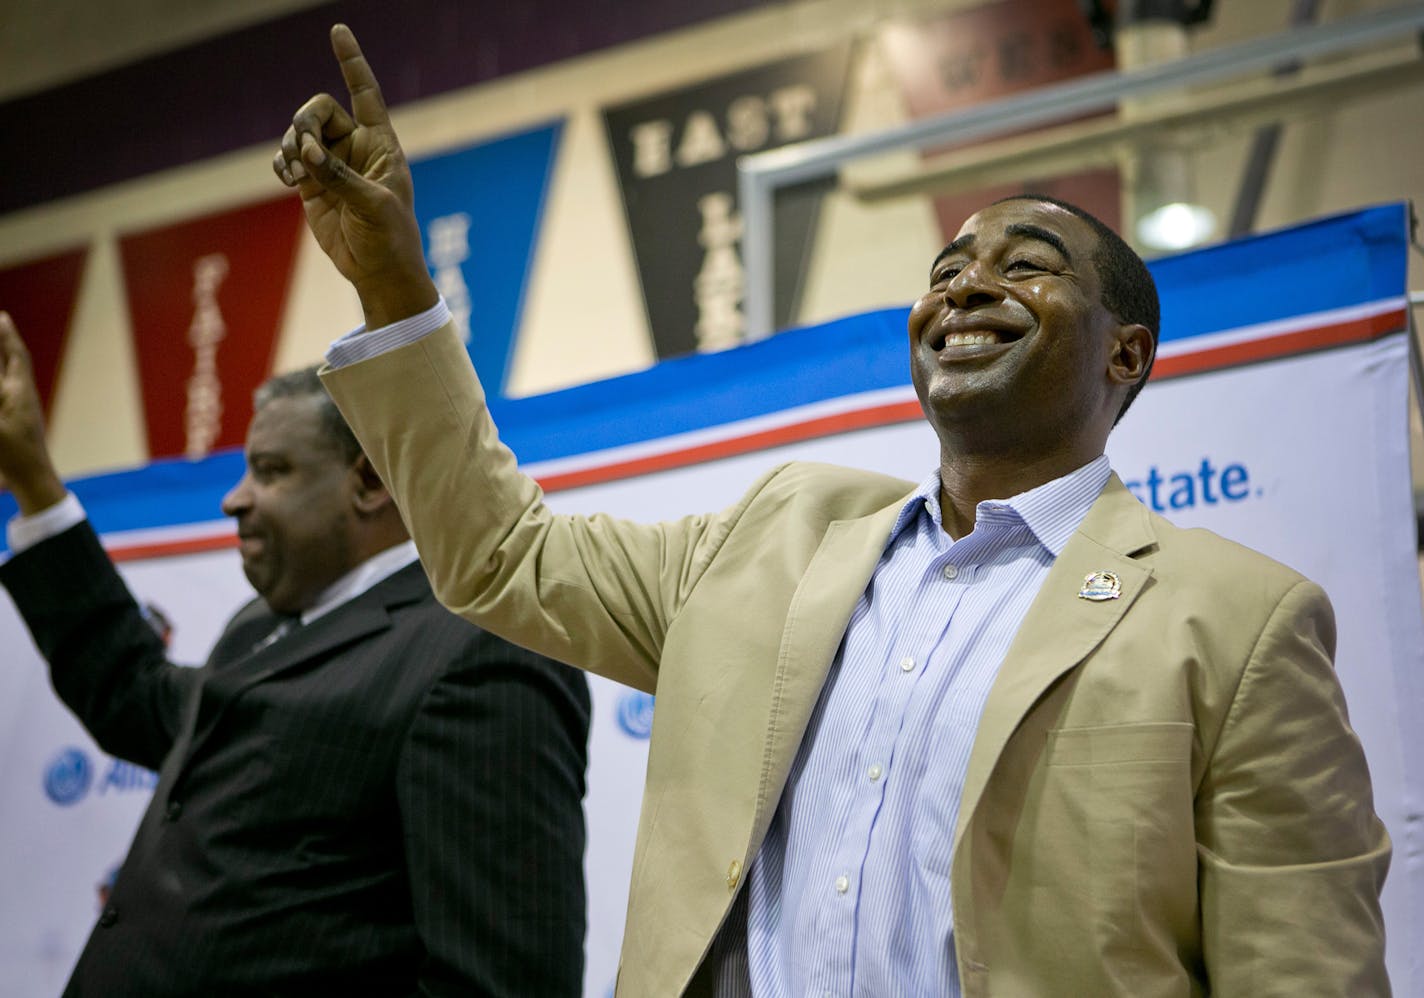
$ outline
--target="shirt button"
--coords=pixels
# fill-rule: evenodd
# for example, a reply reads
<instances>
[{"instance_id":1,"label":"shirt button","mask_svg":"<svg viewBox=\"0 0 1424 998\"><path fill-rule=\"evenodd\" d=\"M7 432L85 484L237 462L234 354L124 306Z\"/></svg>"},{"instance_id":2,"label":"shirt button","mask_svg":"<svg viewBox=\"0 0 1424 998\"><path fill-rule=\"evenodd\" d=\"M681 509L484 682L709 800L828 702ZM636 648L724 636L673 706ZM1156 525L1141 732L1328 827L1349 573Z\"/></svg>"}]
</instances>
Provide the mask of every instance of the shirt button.
<instances>
[{"instance_id":1,"label":"shirt button","mask_svg":"<svg viewBox=\"0 0 1424 998\"><path fill-rule=\"evenodd\" d=\"M915 669L915 660L910 657L900 659L899 666L902 672L909 673Z\"/></svg>"},{"instance_id":2,"label":"shirt button","mask_svg":"<svg viewBox=\"0 0 1424 998\"><path fill-rule=\"evenodd\" d=\"M878 781L883 774L883 768L881 764L877 763L872 765L868 768L867 775L872 782Z\"/></svg>"},{"instance_id":3,"label":"shirt button","mask_svg":"<svg viewBox=\"0 0 1424 998\"><path fill-rule=\"evenodd\" d=\"M943 567L942 573L944 578L951 581L957 578L959 570L954 564L948 564Z\"/></svg>"},{"instance_id":4,"label":"shirt button","mask_svg":"<svg viewBox=\"0 0 1424 998\"><path fill-rule=\"evenodd\" d=\"M835 878L834 885L837 895L843 895L847 893L849 886L849 879L847 875L843 874Z\"/></svg>"},{"instance_id":5,"label":"shirt button","mask_svg":"<svg viewBox=\"0 0 1424 998\"><path fill-rule=\"evenodd\" d=\"M111 905L104 909L98 921L99 925L104 928L112 927L118 920L119 914L117 909Z\"/></svg>"},{"instance_id":6,"label":"shirt button","mask_svg":"<svg viewBox=\"0 0 1424 998\"><path fill-rule=\"evenodd\" d=\"M167 806L165 813L166 820L171 822L178 820L182 812L182 803L175 801L171 801Z\"/></svg>"}]
</instances>

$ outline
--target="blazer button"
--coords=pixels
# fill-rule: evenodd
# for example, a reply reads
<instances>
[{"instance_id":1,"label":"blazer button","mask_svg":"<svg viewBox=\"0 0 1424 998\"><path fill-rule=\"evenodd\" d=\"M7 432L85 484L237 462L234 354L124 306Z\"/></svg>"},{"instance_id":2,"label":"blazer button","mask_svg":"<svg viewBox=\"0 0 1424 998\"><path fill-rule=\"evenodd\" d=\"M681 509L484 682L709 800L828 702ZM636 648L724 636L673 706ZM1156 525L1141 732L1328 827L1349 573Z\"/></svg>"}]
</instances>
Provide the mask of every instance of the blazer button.
<instances>
[{"instance_id":1,"label":"blazer button","mask_svg":"<svg viewBox=\"0 0 1424 998\"><path fill-rule=\"evenodd\" d=\"M101 927L106 928L112 927L118 920L119 916L118 910L114 906L110 905L105 908L101 914L98 923Z\"/></svg>"},{"instance_id":2,"label":"blazer button","mask_svg":"<svg viewBox=\"0 0 1424 998\"><path fill-rule=\"evenodd\" d=\"M735 891L740 879L741 869L741 865L739 861L734 859L730 864L727 874L726 881L729 892Z\"/></svg>"},{"instance_id":3,"label":"blazer button","mask_svg":"<svg viewBox=\"0 0 1424 998\"><path fill-rule=\"evenodd\" d=\"M165 813L166 820L171 822L177 820L181 815L183 809L181 803L177 801L171 801L167 806Z\"/></svg>"}]
</instances>

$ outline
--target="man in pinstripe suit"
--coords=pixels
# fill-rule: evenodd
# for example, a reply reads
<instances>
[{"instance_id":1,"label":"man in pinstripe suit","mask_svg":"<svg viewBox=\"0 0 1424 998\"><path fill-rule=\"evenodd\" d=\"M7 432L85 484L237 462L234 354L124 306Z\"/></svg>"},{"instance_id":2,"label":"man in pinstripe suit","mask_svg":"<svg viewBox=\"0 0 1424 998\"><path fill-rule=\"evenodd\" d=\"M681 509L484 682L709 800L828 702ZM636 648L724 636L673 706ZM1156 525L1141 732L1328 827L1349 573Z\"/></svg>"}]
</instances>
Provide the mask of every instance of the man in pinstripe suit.
<instances>
[{"instance_id":1,"label":"man in pinstripe suit","mask_svg":"<svg viewBox=\"0 0 1424 998\"><path fill-rule=\"evenodd\" d=\"M173 666L50 463L26 351L8 317L0 313L0 468L23 514L9 526L13 556L0 573L50 667L55 689L106 751L161 772L150 806L65 993L72 996L257 995L574 995L581 989L585 914L582 811L589 698L582 675L461 622L436 604L393 503L311 369L272 379L259 390L246 448L247 472L222 502L236 520L244 572L260 596L233 617L201 670Z\"/></svg>"}]
</instances>

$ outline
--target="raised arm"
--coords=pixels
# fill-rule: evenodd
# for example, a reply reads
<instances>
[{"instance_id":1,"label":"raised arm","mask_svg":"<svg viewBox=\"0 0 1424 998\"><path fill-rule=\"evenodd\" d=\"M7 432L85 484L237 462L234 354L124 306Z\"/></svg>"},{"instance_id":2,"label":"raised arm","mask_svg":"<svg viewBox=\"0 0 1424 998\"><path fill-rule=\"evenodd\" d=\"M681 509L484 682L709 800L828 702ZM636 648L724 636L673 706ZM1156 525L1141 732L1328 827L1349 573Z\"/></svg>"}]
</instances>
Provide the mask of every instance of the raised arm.
<instances>
[{"instance_id":1,"label":"raised arm","mask_svg":"<svg viewBox=\"0 0 1424 998\"><path fill-rule=\"evenodd\" d=\"M50 670L53 687L105 751L150 768L159 767L179 730L182 709L196 681L197 672L168 663L162 642L145 619L76 505L73 518L54 526L45 522L33 544L0 567L0 583L8 589ZM45 444L41 407L27 351L9 315L0 312L0 473L16 496L22 517L55 509L68 495Z\"/></svg>"},{"instance_id":2,"label":"raised arm","mask_svg":"<svg viewBox=\"0 0 1424 998\"><path fill-rule=\"evenodd\" d=\"M448 323L397 350L384 334L369 333L366 340L384 344L360 362L333 364L322 379L400 508L437 595L448 608L515 643L645 689L652 689L667 627L724 535L700 518L664 528L556 517L544 507L539 486L518 471L514 457L500 442L464 345ZM303 200L309 226L321 246L361 297L368 330L378 330L411 316L430 315L439 297L426 270L412 204L411 177L373 74L350 31L338 24L331 37L350 96L350 113L329 95L314 96L297 111L274 159L274 170Z\"/></svg>"},{"instance_id":3,"label":"raised arm","mask_svg":"<svg viewBox=\"0 0 1424 998\"><path fill-rule=\"evenodd\" d=\"M281 182L299 191L309 226L319 245L359 294L368 328L378 328L427 310L439 298L424 261L420 231L413 210L413 191L409 169L374 75L350 29L340 23L331 29L331 43L349 93L350 113L330 94L315 95L296 111L272 165Z\"/></svg>"}]
</instances>

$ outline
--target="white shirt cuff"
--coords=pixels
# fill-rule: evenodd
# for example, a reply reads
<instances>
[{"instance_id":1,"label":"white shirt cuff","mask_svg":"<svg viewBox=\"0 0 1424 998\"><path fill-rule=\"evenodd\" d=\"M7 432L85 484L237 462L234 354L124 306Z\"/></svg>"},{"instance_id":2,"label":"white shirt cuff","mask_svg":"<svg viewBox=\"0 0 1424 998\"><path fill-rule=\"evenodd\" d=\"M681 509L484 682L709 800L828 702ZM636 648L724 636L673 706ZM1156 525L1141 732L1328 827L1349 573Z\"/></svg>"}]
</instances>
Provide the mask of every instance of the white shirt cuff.
<instances>
[{"instance_id":1,"label":"white shirt cuff","mask_svg":"<svg viewBox=\"0 0 1424 998\"><path fill-rule=\"evenodd\" d=\"M29 516L14 516L6 525L7 545L13 556L65 531L86 520L86 512L73 492L68 492L62 500L39 512Z\"/></svg>"},{"instance_id":2,"label":"white shirt cuff","mask_svg":"<svg viewBox=\"0 0 1424 998\"><path fill-rule=\"evenodd\" d=\"M424 312L374 330L369 330L363 325L339 338L331 344L326 354L326 362L332 368L341 368L410 345L449 322L451 315L442 296L434 306Z\"/></svg>"}]
</instances>

